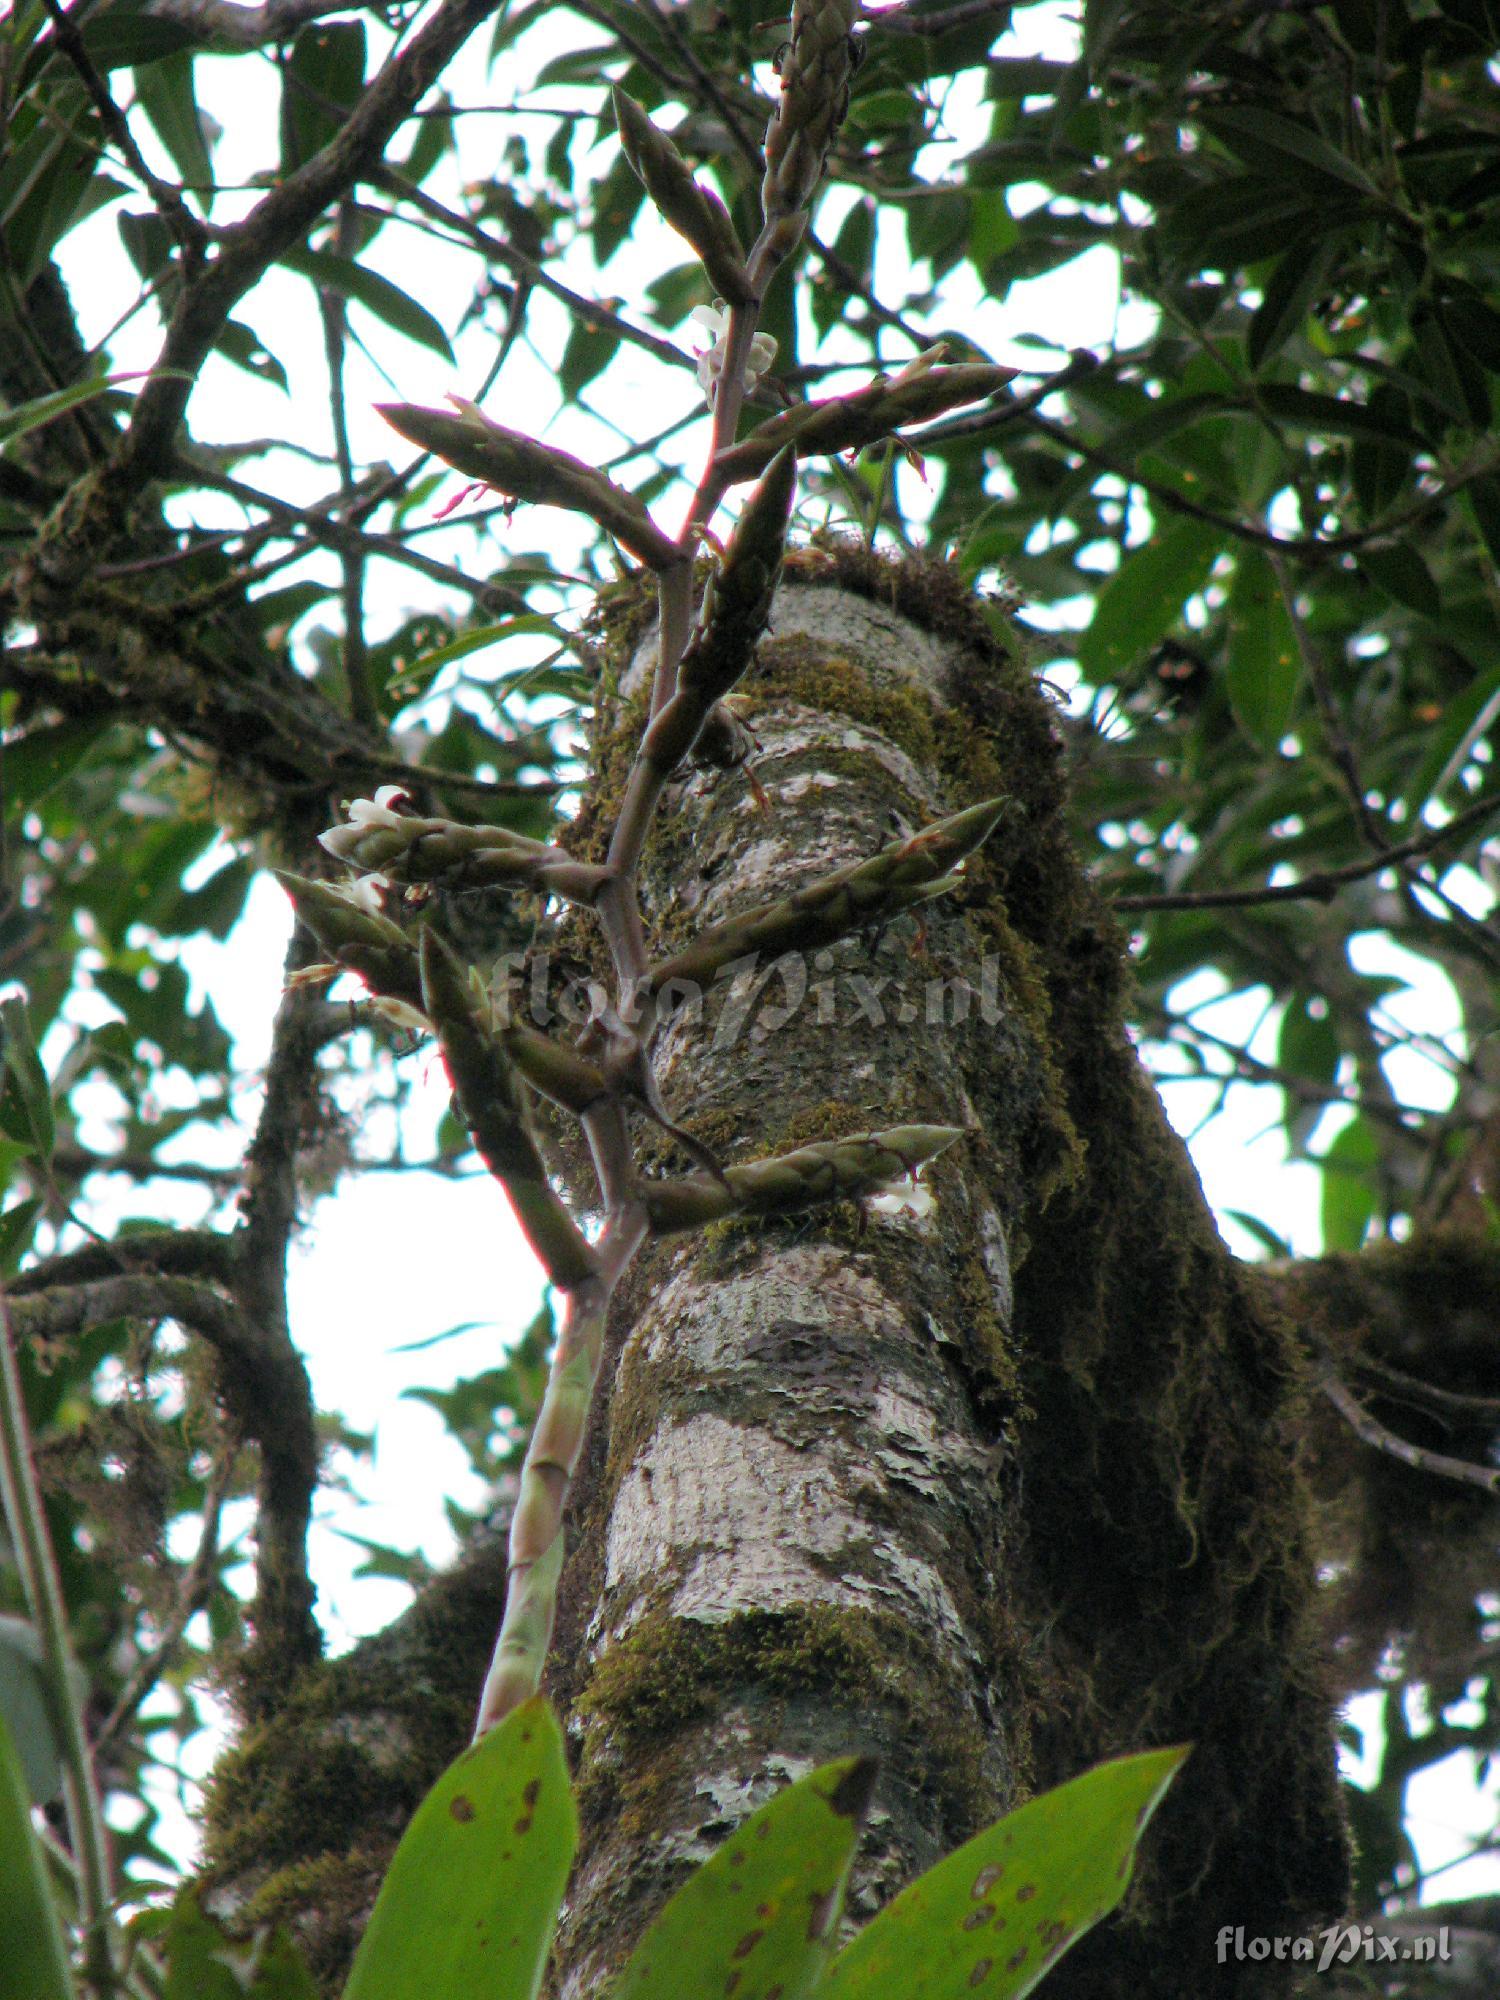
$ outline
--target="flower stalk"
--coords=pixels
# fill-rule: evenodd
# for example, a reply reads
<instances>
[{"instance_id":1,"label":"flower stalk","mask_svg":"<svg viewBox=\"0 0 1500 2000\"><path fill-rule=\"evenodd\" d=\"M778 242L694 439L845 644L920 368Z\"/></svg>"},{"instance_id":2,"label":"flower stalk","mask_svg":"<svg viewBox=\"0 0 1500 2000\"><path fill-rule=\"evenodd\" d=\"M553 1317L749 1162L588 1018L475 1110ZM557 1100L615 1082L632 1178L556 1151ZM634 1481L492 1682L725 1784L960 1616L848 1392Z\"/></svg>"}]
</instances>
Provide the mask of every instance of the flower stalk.
<instances>
[{"instance_id":1,"label":"flower stalk","mask_svg":"<svg viewBox=\"0 0 1500 2000\"><path fill-rule=\"evenodd\" d=\"M402 435L500 493L585 514L657 577L659 625L649 710L601 866L579 862L562 846L500 828L418 816L392 789L353 802L321 843L354 877L344 886L283 877L332 964L358 972L382 1005L438 1039L458 1110L562 1299L559 1339L524 1465L510 1535L506 1608L480 1704L477 1730L488 1729L539 1688L551 1639L564 1546L563 1523L601 1365L605 1326L618 1283L643 1241L731 1216L780 1217L848 1198L920 1219L932 1197L914 1176L964 1135L959 1125L899 1125L725 1166L667 1115L652 1065L661 994L672 980L704 980L745 954L827 944L948 890L1007 809L1005 800L984 801L770 903L704 930L669 958L651 962L637 881L644 844L668 783L690 755L728 770L744 767L755 743L733 695L768 627L783 568L801 458L858 449L998 390L1013 371L987 366L944 366L941 344L850 395L797 405L737 436L743 406L775 359L775 344L757 325L766 285L800 241L850 99L857 0L796 0L765 141L761 229L747 252L720 197L700 184L674 141L622 90L613 97L621 150L660 213L695 249L717 300L692 315L711 338L696 367L712 421L701 477L679 533L668 534L638 498L589 465L500 424L460 397L451 411L388 404L382 412ZM591 1016L571 1045L506 1018L413 900L386 896L392 884L509 891L574 902L596 921L611 961L613 997L598 988ZM588 1240L549 1182L530 1123L533 1091L579 1119L597 1179L602 1228ZM638 1173L628 1114L642 1108L696 1160L702 1172L656 1181ZM694 567L726 492L743 480L757 481L694 610Z\"/></svg>"}]
</instances>

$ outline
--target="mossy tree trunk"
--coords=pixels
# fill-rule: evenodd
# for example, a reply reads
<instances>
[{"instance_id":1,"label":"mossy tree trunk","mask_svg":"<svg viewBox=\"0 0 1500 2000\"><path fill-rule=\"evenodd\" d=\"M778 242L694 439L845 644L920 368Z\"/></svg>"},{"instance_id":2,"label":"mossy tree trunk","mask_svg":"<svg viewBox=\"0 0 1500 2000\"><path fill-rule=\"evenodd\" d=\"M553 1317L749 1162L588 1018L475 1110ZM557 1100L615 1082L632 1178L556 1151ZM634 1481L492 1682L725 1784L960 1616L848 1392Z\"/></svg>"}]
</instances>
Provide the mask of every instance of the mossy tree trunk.
<instances>
[{"instance_id":1,"label":"mossy tree trunk","mask_svg":"<svg viewBox=\"0 0 1500 2000\"><path fill-rule=\"evenodd\" d=\"M878 1753L884 1772L853 1901L858 1916L1024 1794L1114 1752L1191 1739L1198 1749L1162 1818L1131 1919L1067 1959L1058 1990L1081 1994L1230 1991L1212 1948L1220 1924L1300 1931L1343 1907L1345 1858L1306 1523L1292 1468L1299 1370L1285 1325L1254 1301L1216 1235L1191 1168L1131 1050L1123 1023L1124 945L1067 852L1059 748L1049 705L1013 649L943 571L815 550L793 571L748 682L765 804L737 779L700 774L670 793L643 878L660 932L747 908L988 794L1015 802L959 894L813 959L741 967L680 1013L664 1040L663 1084L671 1114L729 1159L897 1121L968 1121L974 1134L930 1171L931 1211L835 1215L810 1225L736 1225L663 1244L639 1263L615 1317L610 1395L593 1434L554 1677L578 1731L586 1840L562 1950L564 1996L595 1992L666 1893L730 1826L793 1774L856 1747ZM623 674L580 838L597 838L633 734L638 668Z\"/></svg>"},{"instance_id":2,"label":"mossy tree trunk","mask_svg":"<svg viewBox=\"0 0 1500 2000\"><path fill-rule=\"evenodd\" d=\"M858 1918L1010 1804L1113 1753L1189 1740L1197 1749L1157 1819L1129 1911L1068 1953L1048 1990L1091 1999L1234 1993L1239 1971L1215 1961L1219 1927L1300 1935L1344 1909L1346 1858L1307 1514L1295 1467L1304 1412L1302 1363L1284 1318L1227 1253L1125 1031L1126 944L1071 857L1055 714L1006 635L942 570L839 548L796 557L747 682L763 803L739 776L700 772L669 792L642 878L659 942L775 895L977 798L1005 794L1013 807L956 894L809 960L733 968L664 1032L662 1078L669 1112L728 1162L833 1133L909 1121L967 1122L971 1135L928 1172L929 1209L826 1212L809 1224L735 1223L663 1242L640 1257L615 1307L605 1384L586 1455L548 1689L572 1719L585 1841L560 1945L556 1991L571 2000L599 1992L672 1886L789 1776L856 1748L879 1754L883 1773L851 1903ZM483 1673L483 1618L447 1620L437 1593L379 1642L312 1676L281 1717L253 1733L220 1777L210 1833L212 1901L245 1917L291 1915L334 1991L404 1808L458 1742L458 1715ZM621 608L590 796L569 840L581 855L603 842L637 732L650 636L629 601ZM494 1554L469 1564L456 1603L485 1600ZM660 1138L662 1170L688 1165Z\"/></svg>"}]
</instances>

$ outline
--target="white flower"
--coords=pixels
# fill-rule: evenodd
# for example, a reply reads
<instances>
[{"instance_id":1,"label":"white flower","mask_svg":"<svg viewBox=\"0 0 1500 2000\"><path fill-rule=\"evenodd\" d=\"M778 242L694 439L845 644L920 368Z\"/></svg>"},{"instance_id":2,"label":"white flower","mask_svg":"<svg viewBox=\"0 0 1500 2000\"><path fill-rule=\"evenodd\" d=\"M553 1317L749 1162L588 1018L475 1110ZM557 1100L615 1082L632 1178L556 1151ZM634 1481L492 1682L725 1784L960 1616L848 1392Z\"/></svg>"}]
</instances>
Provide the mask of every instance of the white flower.
<instances>
[{"instance_id":1,"label":"white flower","mask_svg":"<svg viewBox=\"0 0 1500 2000\"><path fill-rule=\"evenodd\" d=\"M689 316L712 336L712 346L698 357L696 372L699 385L704 391L711 409L714 405L725 359L729 314L720 300L714 307L699 306ZM752 392L777 355L777 341L771 336L757 332L751 339L744 372L743 385L746 392Z\"/></svg>"},{"instance_id":2,"label":"white flower","mask_svg":"<svg viewBox=\"0 0 1500 2000\"><path fill-rule=\"evenodd\" d=\"M923 1220L933 1212L936 1204L930 1189L922 1183L898 1183L883 1189L867 1199L870 1212L895 1218L909 1217L918 1221Z\"/></svg>"},{"instance_id":3,"label":"white flower","mask_svg":"<svg viewBox=\"0 0 1500 2000\"><path fill-rule=\"evenodd\" d=\"M373 827L399 827L406 816L394 810L394 801L407 800L408 796L399 786L389 785L379 788L374 799L356 798L346 805L346 823L326 830L318 836L319 844L340 859L352 860L365 831Z\"/></svg>"},{"instance_id":4,"label":"white flower","mask_svg":"<svg viewBox=\"0 0 1500 2000\"><path fill-rule=\"evenodd\" d=\"M343 893L350 902L369 914L379 916L384 914L382 898L382 892L391 887L388 877L377 873L372 873L345 885Z\"/></svg>"}]
</instances>

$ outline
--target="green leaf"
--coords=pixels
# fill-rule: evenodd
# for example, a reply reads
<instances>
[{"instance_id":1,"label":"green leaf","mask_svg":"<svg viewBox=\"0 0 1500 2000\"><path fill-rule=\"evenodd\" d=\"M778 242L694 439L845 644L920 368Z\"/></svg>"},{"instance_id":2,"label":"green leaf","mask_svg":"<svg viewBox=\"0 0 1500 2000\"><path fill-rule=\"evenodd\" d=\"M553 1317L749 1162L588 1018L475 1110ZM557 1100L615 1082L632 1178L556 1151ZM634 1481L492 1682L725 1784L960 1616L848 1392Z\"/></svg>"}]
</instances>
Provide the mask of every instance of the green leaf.
<instances>
[{"instance_id":1,"label":"green leaf","mask_svg":"<svg viewBox=\"0 0 1500 2000\"><path fill-rule=\"evenodd\" d=\"M127 374L93 378L30 400L0 412L0 446L54 420L61 415L108 392L119 383L132 377Z\"/></svg>"},{"instance_id":2,"label":"green leaf","mask_svg":"<svg viewBox=\"0 0 1500 2000\"><path fill-rule=\"evenodd\" d=\"M1243 549L1238 556L1227 608L1230 630L1228 657L1228 692L1235 715L1250 736L1264 748L1275 749L1286 732L1294 710L1300 667L1297 645L1282 594L1269 560L1257 550Z\"/></svg>"},{"instance_id":3,"label":"green leaf","mask_svg":"<svg viewBox=\"0 0 1500 2000\"><path fill-rule=\"evenodd\" d=\"M1359 166L1313 130L1279 114L1253 105L1225 106L1202 116L1201 124L1249 165L1268 169L1293 180L1304 178L1307 170L1356 188L1365 195L1379 195L1378 187Z\"/></svg>"},{"instance_id":4,"label":"green leaf","mask_svg":"<svg viewBox=\"0 0 1500 2000\"><path fill-rule=\"evenodd\" d=\"M3 757L7 811L12 813L36 807L55 787L73 774L106 735L110 725L92 717L36 727L4 746Z\"/></svg>"},{"instance_id":5,"label":"green leaf","mask_svg":"<svg viewBox=\"0 0 1500 2000\"><path fill-rule=\"evenodd\" d=\"M1361 1113L1344 1126L1321 1156L1322 1174L1321 1221L1324 1253L1359 1251L1377 1207L1374 1171L1379 1159L1379 1146L1373 1127Z\"/></svg>"},{"instance_id":6,"label":"green leaf","mask_svg":"<svg viewBox=\"0 0 1500 2000\"><path fill-rule=\"evenodd\" d=\"M1312 304L1323 287L1332 258L1333 242L1326 237L1311 241L1304 239L1294 243L1280 260L1266 283L1261 303L1252 316L1247 337L1247 354L1251 367L1258 372L1304 324Z\"/></svg>"},{"instance_id":7,"label":"green leaf","mask_svg":"<svg viewBox=\"0 0 1500 2000\"><path fill-rule=\"evenodd\" d=\"M214 342L215 348L236 366L260 379L271 383L285 392L289 386L285 368L276 356L266 349L254 330L240 321L228 319Z\"/></svg>"},{"instance_id":8,"label":"green leaf","mask_svg":"<svg viewBox=\"0 0 1500 2000\"><path fill-rule=\"evenodd\" d=\"M619 351L620 337L610 329L584 319L577 319L573 324L558 367L558 380L567 400L576 400L583 389L606 369Z\"/></svg>"},{"instance_id":9,"label":"green leaf","mask_svg":"<svg viewBox=\"0 0 1500 2000\"><path fill-rule=\"evenodd\" d=\"M686 2000L686 1996L731 1993L739 2000L799 2000L826 1989L818 1984L836 1938L849 1867L872 1793L876 1767L870 1758L850 1757L824 1766L792 1784L744 1821L676 1893L650 1927L610 1991L609 2000Z\"/></svg>"},{"instance_id":10,"label":"green leaf","mask_svg":"<svg viewBox=\"0 0 1500 2000\"><path fill-rule=\"evenodd\" d=\"M967 2000L978 1990L989 2000L1020 2000L1073 1941L1117 1905L1129 1884L1136 1842L1188 1751L1182 1746L1116 1759L1032 1800L985 1830L903 1890L836 1958L819 1992L819 2000Z\"/></svg>"},{"instance_id":11,"label":"green leaf","mask_svg":"<svg viewBox=\"0 0 1500 2000\"><path fill-rule=\"evenodd\" d=\"M1430 799L1441 798L1469 762L1476 744L1488 733L1500 711L1500 666L1479 677L1445 709L1404 797L1408 818L1415 824Z\"/></svg>"},{"instance_id":12,"label":"green leaf","mask_svg":"<svg viewBox=\"0 0 1500 2000\"><path fill-rule=\"evenodd\" d=\"M1180 618L1186 601L1206 584L1223 538L1210 526L1191 520L1174 520L1126 555L1097 598L1091 623L1079 641L1078 656L1086 676L1095 681L1113 678L1152 648Z\"/></svg>"},{"instance_id":13,"label":"green leaf","mask_svg":"<svg viewBox=\"0 0 1500 2000\"><path fill-rule=\"evenodd\" d=\"M49 1888L46 1865L30 1819L30 1802L21 1763L4 1719L0 1715L0 1936L5 1942L4 1992L21 2000L74 2000L60 1918Z\"/></svg>"},{"instance_id":14,"label":"green leaf","mask_svg":"<svg viewBox=\"0 0 1500 2000\"><path fill-rule=\"evenodd\" d=\"M311 24L299 33L284 67L281 112L282 173L287 175L303 165L334 138L363 88L366 54L364 25L357 21L324 21Z\"/></svg>"},{"instance_id":15,"label":"green leaf","mask_svg":"<svg viewBox=\"0 0 1500 2000\"><path fill-rule=\"evenodd\" d=\"M306 1963L284 1931L258 1931L250 1941L232 1939L199 1905L195 1889L183 1891L172 1907L161 1946L168 1967L163 2000L317 2000L317 1989Z\"/></svg>"},{"instance_id":16,"label":"green leaf","mask_svg":"<svg viewBox=\"0 0 1500 2000\"><path fill-rule=\"evenodd\" d=\"M138 100L183 178L207 210L211 196L213 173L203 122L194 93L194 54L184 49L134 71L134 79Z\"/></svg>"},{"instance_id":17,"label":"green leaf","mask_svg":"<svg viewBox=\"0 0 1500 2000\"><path fill-rule=\"evenodd\" d=\"M1368 402L1307 391L1290 384L1263 383L1256 392L1261 406L1272 416L1304 430L1368 438L1414 450L1422 443L1405 417L1373 395Z\"/></svg>"},{"instance_id":18,"label":"green leaf","mask_svg":"<svg viewBox=\"0 0 1500 2000\"><path fill-rule=\"evenodd\" d=\"M191 46L199 38L185 25L149 14L144 0L122 0L82 24L83 43L95 67L106 73L115 69L150 64Z\"/></svg>"},{"instance_id":19,"label":"green leaf","mask_svg":"<svg viewBox=\"0 0 1500 2000\"><path fill-rule=\"evenodd\" d=\"M427 309L378 272L330 252L299 248L284 253L282 265L358 302L388 326L451 361L453 357L448 338L440 323Z\"/></svg>"},{"instance_id":20,"label":"green leaf","mask_svg":"<svg viewBox=\"0 0 1500 2000\"><path fill-rule=\"evenodd\" d=\"M1290 1244L1272 1229L1260 1218L1240 1209L1229 1209L1224 1212L1226 1216L1244 1230L1273 1258L1291 1258L1293 1252Z\"/></svg>"},{"instance_id":21,"label":"green leaf","mask_svg":"<svg viewBox=\"0 0 1500 2000\"><path fill-rule=\"evenodd\" d=\"M1466 488L1464 497L1489 554L1496 564L1500 564L1500 476L1489 474L1470 481Z\"/></svg>"},{"instance_id":22,"label":"green leaf","mask_svg":"<svg viewBox=\"0 0 1500 2000\"><path fill-rule=\"evenodd\" d=\"M40 1806L58 1797L62 1787L62 1756L48 1708L41 1644L29 1620L10 1614L0 1615L0 1712L21 1765L31 1801Z\"/></svg>"},{"instance_id":23,"label":"green leaf","mask_svg":"<svg viewBox=\"0 0 1500 2000\"><path fill-rule=\"evenodd\" d=\"M0 1054L6 1075L12 1080L26 1129L11 1132L13 1137L31 1139L44 1159L50 1157L55 1143L55 1128L50 1085L36 1050L25 1002L17 996L0 1001ZM10 1090L5 1090L5 1101L9 1104Z\"/></svg>"},{"instance_id":24,"label":"green leaf","mask_svg":"<svg viewBox=\"0 0 1500 2000\"><path fill-rule=\"evenodd\" d=\"M1437 619L1441 610L1439 591L1430 569L1411 541L1404 538L1387 543L1363 546L1358 555L1359 567L1385 595L1425 617Z\"/></svg>"},{"instance_id":25,"label":"green leaf","mask_svg":"<svg viewBox=\"0 0 1500 2000\"><path fill-rule=\"evenodd\" d=\"M544 1700L536 1696L454 1761L423 1800L396 1851L355 1959L343 2000L414 2000L414 1996L470 1995L485 2000L536 2000L577 1840L577 1823L559 1724Z\"/></svg>"},{"instance_id":26,"label":"green leaf","mask_svg":"<svg viewBox=\"0 0 1500 2000\"><path fill-rule=\"evenodd\" d=\"M569 634L556 620L543 612L519 615L470 631L423 654L402 669L388 685L387 694L400 696L404 700L428 686L442 665L490 647L507 639L526 634L549 636L570 644Z\"/></svg>"}]
</instances>

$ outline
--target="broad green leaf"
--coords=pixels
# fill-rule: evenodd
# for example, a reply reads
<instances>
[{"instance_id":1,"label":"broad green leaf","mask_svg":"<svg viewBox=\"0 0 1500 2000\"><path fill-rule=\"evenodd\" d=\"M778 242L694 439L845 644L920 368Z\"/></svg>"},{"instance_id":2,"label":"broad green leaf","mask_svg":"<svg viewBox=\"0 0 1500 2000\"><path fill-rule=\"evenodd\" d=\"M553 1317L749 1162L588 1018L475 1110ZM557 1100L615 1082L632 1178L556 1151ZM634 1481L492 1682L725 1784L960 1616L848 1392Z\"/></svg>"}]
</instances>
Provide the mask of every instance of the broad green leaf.
<instances>
[{"instance_id":1,"label":"broad green leaf","mask_svg":"<svg viewBox=\"0 0 1500 2000\"><path fill-rule=\"evenodd\" d=\"M1094 681L1110 679L1142 657L1179 621L1186 601L1205 585L1221 545L1221 536L1211 527L1192 520L1172 520L1135 549L1128 551L1095 602L1092 622L1079 641L1078 657L1086 675Z\"/></svg>"},{"instance_id":2,"label":"broad green leaf","mask_svg":"<svg viewBox=\"0 0 1500 2000\"><path fill-rule=\"evenodd\" d=\"M1311 242L1304 239L1293 244L1277 264L1265 287L1261 303L1252 317L1247 337L1247 352L1251 367L1258 371L1298 332L1323 286L1332 256L1333 243L1327 237Z\"/></svg>"},{"instance_id":3,"label":"broad green leaf","mask_svg":"<svg viewBox=\"0 0 1500 2000\"><path fill-rule=\"evenodd\" d=\"M1128 1887L1138 1838L1189 1750L1180 1746L1112 1760L1032 1800L985 1830L903 1890L836 1958L819 1990L819 2000L967 2000L978 1991L988 2000L1019 2000L1076 1939L1117 1905Z\"/></svg>"},{"instance_id":4,"label":"broad green leaf","mask_svg":"<svg viewBox=\"0 0 1500 2000\"><path fill-rule=\"evenodd\" d=\"M48 1708L41 1644L29 1619L9 1614L0 1615L0 1711L21 1764L32 1801L40 1806L59 1796L62 1782L61 1752ZM87 1697L88 1679L76 1662L70 1662L70 1680L79 1699Z\"/></svg>"},{"instance_id":5,"label":"broad green leaf","mask_svg":"<svg viewBox=\"0 0 1500 2000\"><path fill-rule=\"evenodd\" d=\"M22 1766L4 1717L0 1714L0 1937L4 1942L3 1968L0 1972L0 1993L8 2000L73 2000L74 1989L68 1966L61 1923L49 1888L46 1865L30 1819L30 1802Z\"/></svg>"},{"instance_id":6,"label":"broad green leaf","mask_svg":"<svg viewBox=\"0 0 1500 2000\"><path fill-rule=\"evenodd\" d=\"M609 2000L688 2000L688 1996L733 1994L735 2000L801 2000L823 1989L818 1983L832 1950L842 1910L848 1871L872 1793L876 1768L872 1759L853 1757L830 1763L795 1782L750 1816L678 1890L646 1933L609 1993Z\"/></svg>"},{"instance_id":7,"label":"broad green leaf","mask_svg":"<svg viewBox=\"0 0 1500 2000\"><path fill-rule=\"evenodd\" d=\"M354 1962L343 2000L423 2000L423 1996L472 1996L472 2000L536 2000L577 1841L577 1823L559 1724L544 1699L535 1696L453 1762L423 1800L396 1851Z\"/></svg>"},{"instance_id":8,"label":"broad green leaf","mask_svg":"<svg viewBox=\"0 0 1500 2000\"><path fill-rule=\"evenodd\" d=\"M1321 1156L1322 1178L1321 1221L1324 1253L1354 1252L1360 1249L1377 1208L1375 1173L1381 1154L1375 1130L1361 1113L1344 1126Z\"/></svg>"},{"instance_id":9,"label":"broad green leaf","mask_svg":"<svg viewBox=\"0 0 1500 2000\"><path fill-rule=\"evenodd\" d=\"M11 1137L32 1138L43 1157L50 1157L55 1141L55 1126L50 1085L36 1050L25 1002L16 996L0 1002L0 1060L13 1083L28 1130L11 1132Z\"/></svg>"},{"instance_id":10,"label":"broad green leaf","mask_svg":"<svg viewBox=\"0 0 1500 2000\"><path fill-rule=\"evenodd\" d=\"M388 326L451 361L453 357L448 338L440 323L427 309L383 275L348 258L330 252L299 248L284 253L282 265L358 302Z\"/></svg>"},{"instance_id":11,"label":"broad green leaf","mask_svg":"<svg viewBox=\"0 0 1500 2000\"><path fill-rule=\"evenodd\" d=\"M1404 538L1381 544L1365 545L1359 552L1359 566L1385 595L1425 617L1437 618L1442 608L1436 581L1426 563L1412 542Z\"/></svg>"},{"instance_id":12,"label":"broad green leaf","mask_svg":"<svg viewBox=\"0 0 1500 2000\"><path fill-rule=\"evenodd\" d=\"M282 173L289 174L304 164L333 139L359 97L363 85L366 56L365 28L360 21L319 21L301 30L284 65L281 107Z\"/></svg>"},{"instance_id":13,"label":"broad green leaf","mask_svg":"<svg viewBox=\"0 0 1500 2000\"><path fill-rule=\"evenodd\" d=\"M1240 551L1226 609L1230 626L1228 658L1228 689L1234 713L1247 732L1266 749L1274 749L1286 732L1294 710L1299 674L1298 648L1279 585L1268 559L1256 549Z\"/></svg>"},{"instance_id":14,"label":"broad green leaf","mask_svg":"<svg viewBox=\"0 0 1500 2000\"><path fill-rule=\"evenodd\" d=\"M94 66L104 72L152 63L193 45L198 38L186 25L150 14L144 0L127 0L99 11L82 25L82 39Z\"/></svg>"},{"instance_id":15,"label":"broad green leaf","mask_svg":"<svg viewBox=\"0 0 1500 2000\"><path fill-rule=\"evenodd\" d=\"M4 746L5 807L9 813L35 808L55 786L67 779L105 738L110 725L91 717L35 727Z\"/></svg>"},{"instance_id":16,"label":"broad green leaf","mask_svg":"<svg viewBox=\"0 0 1500 2000\"><path fill-rule=\"evenodd\" d=\"M193 54L185 49L134 71L137 98L186 183L206 210L211 199L213 172L203 123L195 95Z\"/></svg>"},{"instance_id":17,"label":"broad green leaf","mask_svg":"<svg viewBox=\"0 0 1500 2000\"><path fill-rule=\"evenodd\" d=\"M199 1905L195 1891L189 1888L175 1901L161 1939L161 1949L168 1967L162 2000L317 2000L317 1989L307 1965L284 1931L260 1931L249 1941L232 1939Z\"/></svg>"},{"instance_id":18,"label":"broad green leaf","mask_svg":"<svg viewBox=\"0 0 1500 2000\"><path fill-rule=\"evenodd\" d=\"M277 357L266 348L252 328L232 318L226 321L215 341L215 348L236 366L284 391L288 389L288 380L284 366Z\"/></svg>"},{"instance_id":19,"label":"broad green leaf","mask_svg":"<svg viewBox=\"0 0 1500 2000\"><path fill-rule=\"evenodd\" d=\"M1317 132L1279 114L1253 105L1223 106L1203 116L1202 124L1249 165L1273 168L1294 179L1305 175L1307 169L1355 188L1367 195L1379 194L1376 185L1362 169Z\"/></svg>"}]
</instances>

